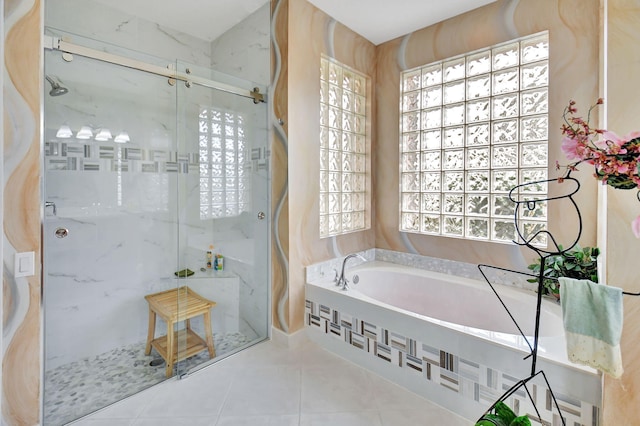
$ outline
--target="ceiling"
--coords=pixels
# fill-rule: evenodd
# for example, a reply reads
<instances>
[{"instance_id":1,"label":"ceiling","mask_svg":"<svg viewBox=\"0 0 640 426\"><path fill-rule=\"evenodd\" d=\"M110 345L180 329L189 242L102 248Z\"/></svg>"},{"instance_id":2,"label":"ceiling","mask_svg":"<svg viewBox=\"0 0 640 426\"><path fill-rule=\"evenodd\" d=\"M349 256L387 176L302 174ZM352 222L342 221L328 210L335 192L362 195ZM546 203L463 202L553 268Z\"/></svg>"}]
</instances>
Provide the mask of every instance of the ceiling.
<instances>
[{"instance_id":1,"label":"ceiling","mask_svg":"<svg viewBox=\"0 0 640 426\"><path fill-rule=\"evenodd\" d=\"M496 0L308 0L314 5L336 20L377 45L492 2ZM166 1L159 8L157 0L94 0L106 5L137 16L143 16L147 19L166 27L178 30L207 41L212 41L269 1L270 0L198 0Z\"/></svg>"},{"instance_id":2,"label":"ceiling","mask_svg":"<svg viewBox=\"0 0 640 426\"><path fill-rule=\"evenodd\" d=\"M336 20L367 39L377 45L463 13L495 1L496 0L308 0L313 4Z\"/></svg>"}]
</instances>

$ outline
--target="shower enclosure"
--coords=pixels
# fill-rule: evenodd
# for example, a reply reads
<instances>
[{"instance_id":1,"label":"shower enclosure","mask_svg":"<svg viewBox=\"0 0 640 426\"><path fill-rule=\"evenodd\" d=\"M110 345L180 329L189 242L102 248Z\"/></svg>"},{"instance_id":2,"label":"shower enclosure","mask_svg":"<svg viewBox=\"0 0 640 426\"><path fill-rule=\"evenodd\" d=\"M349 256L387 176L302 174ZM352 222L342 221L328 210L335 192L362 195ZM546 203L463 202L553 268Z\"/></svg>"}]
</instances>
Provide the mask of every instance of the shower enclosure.
<instances>
[{"instance_id":1,"label":"shower enclosure","mask_svg":"<svg viewBox=\"0 0 640 426\"><path fill-rule=\"evenodd\" d=\"M266 87L196 65L163 59L48 29L45 52L43 218L45 372L43 413L45 425L64 424L166 379L164 361L155 348L145 355L149 322L149 305L144 296L185 287L216 304L210 311L216 356L212 360L207 349L192 355L192 343L184 338L185 320L176 327L178 363L169 375L183 376L269 336L269 191L267 108L261 97ZM203 315L189 320L194 333L207 340ZM190 308L183 296L175 298L178 319ZM153 337L167 335L166 324L158 318Z\"/></svg>"}]
</instances>

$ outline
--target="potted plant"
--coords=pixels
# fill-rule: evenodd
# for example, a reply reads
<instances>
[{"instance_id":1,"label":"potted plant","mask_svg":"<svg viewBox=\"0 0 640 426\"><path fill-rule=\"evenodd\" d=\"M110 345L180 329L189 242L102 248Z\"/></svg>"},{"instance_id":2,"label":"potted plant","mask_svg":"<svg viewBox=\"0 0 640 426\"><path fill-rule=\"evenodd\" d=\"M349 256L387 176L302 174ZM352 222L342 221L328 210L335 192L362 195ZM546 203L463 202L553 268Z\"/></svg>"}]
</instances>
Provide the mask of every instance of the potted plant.
<instances>
[{"instance_id":1,"label":"potted plant","mask_svg":"<svg viewBox=\"0 0 640 426\"><path fill-rule=\"evenodd\" d=\"M559 299L559 284L557 280L558 277L565 277L577 279L587 279L597 283L598 281L597 260L600 250L596 247L588 247L582 248L577 244L573 249L554 255L544 258L544 276L542 285L543 293L551 295ZM539 274L541 265L540 262L529 264L528 268L535 274ZM528 282L537 283L538 278L532 278L527 280ZM558 247L562 250L562 246Z\"/></svg>"}]
</instances>

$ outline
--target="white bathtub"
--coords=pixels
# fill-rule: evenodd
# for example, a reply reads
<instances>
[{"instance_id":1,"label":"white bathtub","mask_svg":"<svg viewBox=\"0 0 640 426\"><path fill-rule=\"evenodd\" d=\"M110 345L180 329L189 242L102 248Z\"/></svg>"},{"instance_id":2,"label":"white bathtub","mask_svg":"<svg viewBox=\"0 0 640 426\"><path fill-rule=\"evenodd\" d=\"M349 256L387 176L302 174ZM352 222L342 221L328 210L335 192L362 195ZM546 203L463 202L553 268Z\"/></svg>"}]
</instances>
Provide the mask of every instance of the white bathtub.
<instances>
[{"instance_id":1,"label":"white bathtub","mask_svg":"<svg viewBox=\"0 0 640 426\"><path fill-rule=\"evenodd\" d=\"M455 412L474 420L499 396L519 379L527 378L531 368L531 358L523 359L531 352L526 340L518 331L489 285L485 282L383 262L376 261L346 269L351 288L345 292L334 285L332 272L326 270L325 277L306 283L306 323L310 337L325 347L415 391ZM544 370L557 397L562 394L562 404L570 410L567 424L595 425L601 396L599 375L592 369L571 364L567 361L560 305L551 300L542 301L537 370ZM537 295L530 291L499 285L494 285L532 345ZM528 404L527 395L522 395L522 404ZM358 284L353 284L353 275L358 275ZM554 415L548 411L549 421Z\"/></svg>"},{"instance_id":2,"label":"white bathtub","mask_svg":"<svg viewBox=\"0 0 640 426\"><path fill-rule=\"evenodd\" d=\"M411 314L416 314L428 320L456 329L473 328L478 329L479 335L486 335L486 330L511 335L519 335L518 329L501 304L489 285L471 279L390 264L376 263L349 270L348 277L351 282L354 275L359 275L359 284L349 286L353 290L352 295L375 300L382 305L394 307ZM529 291L503 286L496 286L502 299L526 336L534 336L536 294ZM540 337L563 336L561 307L554 301L543 300L541 308L541 320Z\"/></svg>"}]
</instances>

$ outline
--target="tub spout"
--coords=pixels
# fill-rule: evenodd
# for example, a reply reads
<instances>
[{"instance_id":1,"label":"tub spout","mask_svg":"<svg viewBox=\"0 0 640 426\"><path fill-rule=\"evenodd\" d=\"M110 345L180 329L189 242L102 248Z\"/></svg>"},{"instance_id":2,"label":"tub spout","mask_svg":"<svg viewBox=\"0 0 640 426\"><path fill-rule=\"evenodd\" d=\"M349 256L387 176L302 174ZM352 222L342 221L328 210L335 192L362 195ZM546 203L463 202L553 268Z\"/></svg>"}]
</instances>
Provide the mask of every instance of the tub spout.
<instances>
[{"instance_id":1,"label":"tub spout","mask_svg":"<svg viewBox=\"0 0 640 426\"><path fill-rule=\"evenodd\" d=\"M359 258L364 261L368 260L358 253L353 253L348 255L344 258L340 274L338 280L337 278L336 286L341 286L343 291L349 290L349 285L348 287L349 282L345 276L344 271L345 273L345 267L348 260L355 257Z\"/></svg>"}]
</instances>

